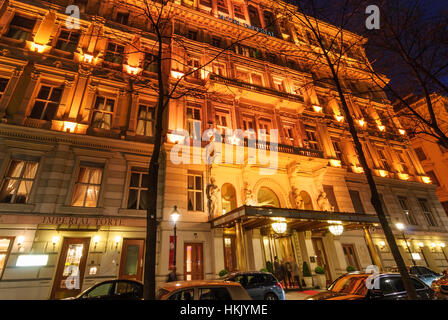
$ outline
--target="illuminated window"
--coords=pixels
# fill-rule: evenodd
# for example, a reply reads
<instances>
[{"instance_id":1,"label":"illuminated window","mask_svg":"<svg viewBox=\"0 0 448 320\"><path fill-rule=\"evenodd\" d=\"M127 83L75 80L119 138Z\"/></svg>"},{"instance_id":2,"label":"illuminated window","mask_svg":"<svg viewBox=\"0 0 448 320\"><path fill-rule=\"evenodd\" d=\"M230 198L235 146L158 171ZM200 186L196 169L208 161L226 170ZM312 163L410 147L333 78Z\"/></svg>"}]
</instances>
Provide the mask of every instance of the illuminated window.
<instances>
[{"instance_id":1,"label":"illuminated window","mask_svg":"<svg viewBox=\"0 0 448 320\"><path fill-rule=\"evenodd\" d=\"M93 128L110 129L112 124L113 113L114 111L115 99L108 98L101 96L97 96L94 108L91 125Z\"/></svg>"},{"instance_id":2,"label":"illuminated window","mask_svg":"<svg viewBox=\"0 0 448 320\"><path fill-rule=\"evenodd\" d=\"M128 203L127 208L130 209L147 210L147 199L148 181L148 177L147 170L138 168L131 168L131 175L130 179L129 190Z\"/></svg>"},{"instance_id":3,"label":"illuminated window","mask_svg":"<svg viewBox=\"0 0 448 320\"><path fill-rule=\"evenodd\" d=\"M189 133L191 138L195 139L196 140L201 140L201 107L197 106L187 106L186 114L187 126L187 130Z\"/></svg>"},{"instance_id":4,"label":"illuminated window","mask_svg":"<svg viewBox=\"0 0 448 320\"><path fill-rule=\"evenodd\" d=\"M2 187L0 193L0 202L5 203L27 203L36 174L38 166L38 160L30 160L12 159L10 162L2 183Z\"/></svg>"},{"instance_id":5,"label":"illuminated window","mask_svg":"<svg viewBox=\"0 0 448 320\"><path fill-rule=\"evenodd\" d=\"M68 52L72 52L72 53L76 51L79 41L80 37L80 33L77 31L73 30L69 30L63 29L60 33L57 41L55 47L56 49Z\"/></svg>"},{"instance_id":6,"label":"illuminated window","mask_svg":"<svg viewBox=\"0 0 448 320\"><path fill-rule=\"evenodd\" d=\"M315 128L307 126L306 125L305 129L307 140L308 148L315 150L319 150L319 146L316 134L316 132Z\"/></svg>"},{"instance_id":7,"label":"illuminated window","mask_svg":"<svg viewBox=\"0 0 448 320\"><path fill-rule=\"evenodd\" d=\"M143 104L139 104L139 110L137 120L137 124L136 133L137 135L152 136L155 134L153 133L154 127L154 108L151 106Z\"/></svg>"},{"instance_id":8,"label":"illuminated window","mask_svg":"<svg viewBox=\"0 0 448 320\"><path fill-rule=\"evenodd\" d=\"M280 202L276 194L270 189L266 187L261 187L257 195L257 201L259 206L264 206L280 208Z\"/></svg>"},{"instance_id":9,"label":"illuminated window","mask_svg":"<svg viewBox=\"0 0 448 320\"><path fill-rule=\"evenodd\" d=\"M97 164L81 164L79 170L77 179L74 190L72 202L72 206L89 207L97 207L101 185L103 170L104 169Z\"/></svg>"},{"instance_id":10,"label":"illuminated window","mask_svg":"<svg viewBox=\"0 0 448 320\"><path fill-rule=\"evenodd\" d=\"M236 191L232 184L227 183L222 186L221 190L221 194L222 204L223 214L227 213L237 208Z\"/></svg>"},{"instance_id":11,"label":"illuminated window","mask_svg":"<svg viewBox=\"0 0 448 320\"><path fill-rule=\"evenodd\" d=\"M36 21L35 19L30 19L19 15L15 15L10 24L8 30L4 36L10 38L17 40L23 40L21 41L31 40L31 35L35 25Z\"/></svg>"},{"instance_id":12,"label":"illuminated window","mask_svg":"<svg viewBox=\"0 0 448 320\"><path fill-rule=\"evenodd\" d=\"M40 89L36 98L32 109L29 117L31 118L50 121L54 119L59 105L62 94L63 89L59 87L47 86L43 85Z\"/></svg>"},{"instance_id":13,"label":"illuminated window","mask_svg":"<svg viewBox=\"0 0 448 320\"><path fill-rule=\"evenodd\" d=\"M124 46L118 44L113 42L109 42L105 52L105 55L104 60L107 62L114 64L123 64Z\"/></svg>"},{"instance_id":14,"label":"illuminated window","mask_svg":"<svg viewBox=\"0 0 448 320\"><path fill-rule=\"evenodd\" d=\"M203 211L203 182L202 175L189 172L188 175L188 211Z\"/></svg>"},{"instance_id":15,"label":"illuminated window","mask_svg":"<svg viewBox=\"0 0 448 320\"><path fill-rule=\"evenodd\" d=\"M231 122L230 111L228 110L216 109L215 112L215 122L217 127L221 134L225 134L226 133L226 129L231 129L232 127Z\"/></svg>"},{"instance_id":16,"label":"illuminated window","mask_svg":"<svg viewBox=\"0 0 448 320\"><path fill-rule=\"evenodd\" d=\"M1 280L4 270L5 270L9 255L12 248L13 240L15 238L9 237L0 237L0 278Z\"/></svg>"}]
</instances>

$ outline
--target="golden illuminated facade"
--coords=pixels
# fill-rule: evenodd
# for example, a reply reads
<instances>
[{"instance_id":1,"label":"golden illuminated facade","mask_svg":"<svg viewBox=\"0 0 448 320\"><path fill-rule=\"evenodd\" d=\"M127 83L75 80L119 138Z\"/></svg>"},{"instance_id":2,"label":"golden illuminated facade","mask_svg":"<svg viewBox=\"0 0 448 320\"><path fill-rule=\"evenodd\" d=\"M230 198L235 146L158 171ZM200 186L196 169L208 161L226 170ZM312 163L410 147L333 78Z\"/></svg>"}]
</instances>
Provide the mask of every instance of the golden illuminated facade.
<instances>
[{"instance_id":1,"label":"golden illuminated facade","mask_svg":"<svg viewBox=\"0 0 448 320\"><path fill-rule=\"evenodd\" d=\"M170 214L176 205L180 214L177 226L177 269L181 279L213 279L222 270L259 270L276 256L281 260L294 260L300 269L305 261L313 272L317 265L325 266L327 282L334 280L351 265L360 270L375 263L385 269L394 265L369 199L369 191L345 122L334 86L320 78L320 70L312 69L305 56L283 56L281 52L313 48L313 39L293 21L277 23L268 1L192 0L172 2L172 38L179 40L166 45L166 52L176 58L163 60L162 72L170 82L197 69L183 80L183 87L200 93L171 100L167 113L159 191L159 226L157 256L156 267L158 283L165 282L169 271L173 230ZM0 299L43 299L69 296L100 281L117 278L142 279L146 207L146 174L154 138L154 111L157 95L150 85L135 90L131 78L155 82L154 50L157 46L144 18L134 8L98 0L68 1L2 1L0 21L0 176ZM391 107L384 94L366 95L358 94L371 84L354 80L365 78L356 67L357 59L365 53L359 45L342 64L351 80L344 83L351 110L356 119L364 149L391 222L405 222L413 251L422 258L416 262L438 270L447 267L448 220L436 196L434 186L426 183L425 173L398 122L386 120ZM240 146L244 152L243 162L205 164L198 155L205 148L200 144L192 148L193 161L173 162L171 151L187 142L176 130L184 129L192 139L210 128L226 133L226 129L254 130L257 140L262 133L267 141L255 146L277 156L275 161L261 163L258 153L251 153L247 138L224 142L234 151ZM81 9L79 28L67 28L66 6L75 4ZM73 274L67 265L78 269L80 277L79 290L69 278ZM274 129L278 129L278 147L272 142ZM347 33L347 41L360 40L355 34ZM403 249L402 253L411 264L410 256ZM328 34L336 31L326 24Z\"/></svg>"},{"instance_id":2,"label":"golden illuminated facade","mask_svg":"<svg viewBox=\"0 0 448 320\"><path fill-rule=\"evenodd\" d=\"M416 155L432 184L436 185L436 193L447 215L448 215L448 150L442 146L438 145L434 137L422 133L412 136L411 143ZM431 99L435 113L440 127L443 132L447 132L448 128L445 119L448 119L448 99L442 95L432 94ZM412 107L427 119L428 116L426 103L424 98L413 97L408 97ZM412 132L413 128L409 126L411 118L402 116L401 112L407 109L402 109L397 111L397 115L402 117L401 120L406 127Z\"/></svg>"}]
</instances>

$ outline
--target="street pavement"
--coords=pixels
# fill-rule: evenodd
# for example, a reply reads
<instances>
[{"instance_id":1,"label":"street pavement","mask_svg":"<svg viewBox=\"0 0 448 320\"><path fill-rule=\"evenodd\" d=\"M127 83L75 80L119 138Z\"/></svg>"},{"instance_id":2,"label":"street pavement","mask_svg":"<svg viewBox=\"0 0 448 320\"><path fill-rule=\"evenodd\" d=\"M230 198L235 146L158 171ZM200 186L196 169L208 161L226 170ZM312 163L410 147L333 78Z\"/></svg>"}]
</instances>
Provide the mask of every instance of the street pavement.
<instances>
[{"instance_id":1,"label":"street pavement","mask_svg":"<svg viewBox=\"0 0 448 320\"><path fill-rule=\"evenodd\" d=\"M322 291L324 290L312 289L314 290L295 291L290 291L286 292L286 300L304 300L309 297Z\"/></svg>"}]
</instances>

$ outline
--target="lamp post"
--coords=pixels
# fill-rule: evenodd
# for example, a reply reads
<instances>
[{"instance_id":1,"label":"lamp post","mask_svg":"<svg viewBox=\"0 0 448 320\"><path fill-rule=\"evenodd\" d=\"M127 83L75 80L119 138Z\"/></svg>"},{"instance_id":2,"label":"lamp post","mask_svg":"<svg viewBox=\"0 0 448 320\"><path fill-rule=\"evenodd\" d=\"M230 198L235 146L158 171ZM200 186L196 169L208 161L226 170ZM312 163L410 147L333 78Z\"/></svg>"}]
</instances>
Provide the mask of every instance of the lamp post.
<instances>
[{"instance_id":1,"label":"lamp post","mask_svg":"<svg viewBox=\"0 0 448 320\"><path fill-rule=\"evenodd\" d=\"M176 233L177 229L176 228L176 224L178 220L180 215L177 210L177 206L174 206L174 209L172 213L171 214L171 220L173 221L174 225L174 251L173 262L173 266L176 267L177 241L177 237Z\"/></svg>"},{"instance_id":2,"label":"lamp post","mask_svg":"<svg viewBox=\"0 0 448 320\"><path fill-rule=\"evenodd\" d=\"M404 231L405 227L403 223L397 223L394 225L398 228L397 229L401 231L403 238L405 242L412 261L414 266L416 266L416 263L412 255L412 253L408 244L408 242L405 236L405 235Z\"/></svg>"}]
</instances>

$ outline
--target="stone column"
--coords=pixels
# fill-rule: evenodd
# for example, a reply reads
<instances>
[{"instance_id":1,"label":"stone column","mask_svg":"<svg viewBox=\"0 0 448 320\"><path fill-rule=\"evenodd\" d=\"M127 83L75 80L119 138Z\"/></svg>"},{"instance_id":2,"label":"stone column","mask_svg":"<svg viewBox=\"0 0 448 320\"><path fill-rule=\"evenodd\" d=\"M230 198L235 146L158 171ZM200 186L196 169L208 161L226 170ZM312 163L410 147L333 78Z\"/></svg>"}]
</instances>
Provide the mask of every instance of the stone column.
<instances>
[{"instance_id":1,"label":"stone column","mask_svg":"<svg viewBox=\"0 0 448 320\"><path fill-rule=\"evenodd\" d=\"M365 237L366 242L371 259L374 265L378 266L380 273L383 269L383 268L381 260L376 250L369 230L368 231L368 227L364 226L363 229Z\"/></svg>"},{"instance_id":2,"label":"stone column","mask_svg":"<svg viewBox=\"0 0 448 320\"><path fill-rule=\"evenodd\" d=\"M238 271L246 271L247 267L246 258L246 254L244 242L244 234L242 226L241 221L235 222L236 240L237 261Z\"/></svg>"}]
</instances>

